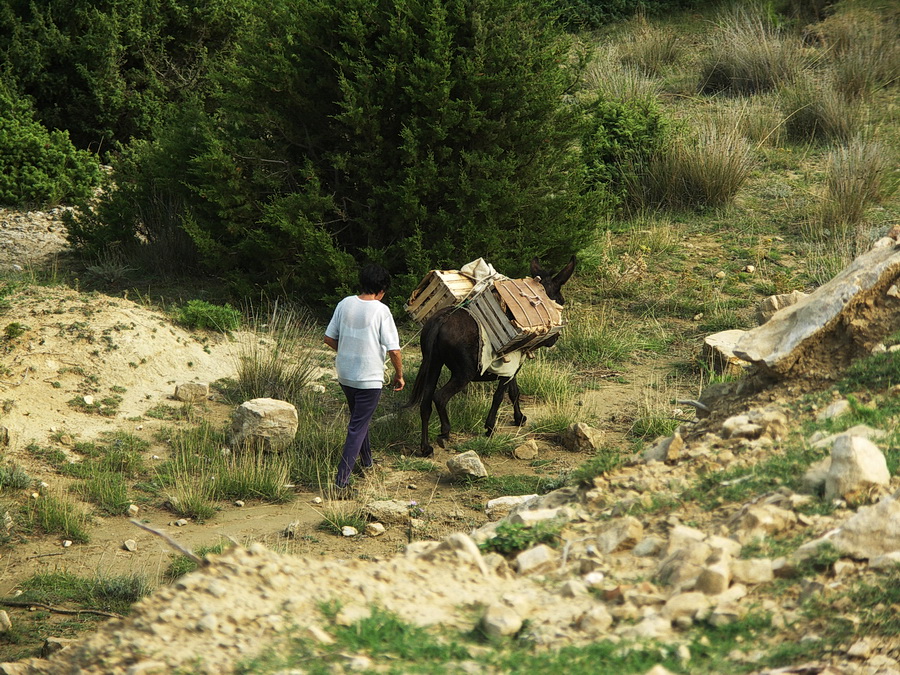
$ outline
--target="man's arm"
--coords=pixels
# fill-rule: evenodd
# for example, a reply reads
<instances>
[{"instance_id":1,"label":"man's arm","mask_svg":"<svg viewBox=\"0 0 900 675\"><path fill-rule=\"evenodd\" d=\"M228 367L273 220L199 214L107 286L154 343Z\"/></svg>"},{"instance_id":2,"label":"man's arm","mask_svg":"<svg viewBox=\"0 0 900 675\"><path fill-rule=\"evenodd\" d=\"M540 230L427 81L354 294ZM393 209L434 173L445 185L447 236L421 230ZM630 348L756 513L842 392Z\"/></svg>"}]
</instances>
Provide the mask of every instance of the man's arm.
<instances>
[{"instance_id":1,"label":"man's arm","mask_svg":"<svg viewBox=\"0 0 900 675\"><path fill-rule=\"evenodd\" d=\"M333 350L337 351L338 347L338 340L330 337L326 335L324 338L324 343Z\"/></svg>"},{"instance_id":2,"label":"man's arm","mask_svg":"<svg viewBox=\"0 0 900 675\"><path fill-rule=\"evenodd\" d=\"M403 389L405 385L405 381L403 375L402 358L400 350L390 350L388 353L390 360L395 372L392 384L393 384L393 391L399 391Z\"/></svg>"}]
</instances>

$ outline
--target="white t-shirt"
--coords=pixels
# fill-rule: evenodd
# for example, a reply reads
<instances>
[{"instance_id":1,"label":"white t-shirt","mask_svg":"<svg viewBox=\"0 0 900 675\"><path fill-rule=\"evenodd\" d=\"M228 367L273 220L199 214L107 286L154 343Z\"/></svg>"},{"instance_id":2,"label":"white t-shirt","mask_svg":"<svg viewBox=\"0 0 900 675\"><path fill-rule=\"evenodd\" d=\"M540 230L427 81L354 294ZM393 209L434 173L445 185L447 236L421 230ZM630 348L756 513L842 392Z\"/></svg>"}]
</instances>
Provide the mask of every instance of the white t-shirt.
<instances>
[{"instance_id":1,"label":"white t-shirt","mask_svg":"<svg viewBox=\"0 0 900 675\"><path fill-rule=\"evenodd\" d=\"M359 389L377 389L383 387L386 351L400 350L399 336L389 308L378 300L362 300L356 296L348 296L339 302L324 335L338 341L338 348L335 363L339 382L343 385Z\"/></svg>"}]
</instances>

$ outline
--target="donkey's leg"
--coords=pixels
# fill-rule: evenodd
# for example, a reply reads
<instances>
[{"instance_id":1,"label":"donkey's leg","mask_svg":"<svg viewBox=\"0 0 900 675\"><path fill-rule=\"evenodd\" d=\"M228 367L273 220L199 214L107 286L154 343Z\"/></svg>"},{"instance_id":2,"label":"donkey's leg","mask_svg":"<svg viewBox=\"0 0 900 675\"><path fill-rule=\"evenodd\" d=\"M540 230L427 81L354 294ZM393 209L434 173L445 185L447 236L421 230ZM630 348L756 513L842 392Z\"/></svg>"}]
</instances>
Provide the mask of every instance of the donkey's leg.
<instances>
[{"instance_id":1,"label":"donkey's leg","mask_svg":"<svg viewBox=\"0 0 900 675\"><path fill-rule=\"evenodd\" d=\"M527 421L527 417L522 412L520 406L520 390L515 375L509 382L508 392L509 398L513 406L514 413L513 417L513 421L516 426L524 426Z\"/></svg>"},{"instance_id":2,"label":"donkey's leg","mask_svg":"<svg viewBox=\"0 0 900 675\"><path fill-rule=\"evenodd\" d=\"M486 435L491 436L494 432L499 408L505 394L510 384L509 380L505 381L500 379L495 390L492 400L491 406L485 423Z\"/></svg>"},{"instance_id":3,"label":"donkey's leg","mask_svg":"<svg viewBox=\"0 0 900 675\"><path fill-rule=\"evenodd\" d=\"M440 433L436 440L443 449L449 440L451 428L447 407L451 398L458 393L464 390L467 385L469 380L452 373L448 382L434 393L434 403L440 419Z\"/></svg>"},{"instance_id":4,"label":"donkey's leg","mask_svg":"<svg viewBox=\"0 0 900 675\"><path fill-rule=\"evenodd\" d=\"M429 439L429 424L432 411L432 405L435 394L435 390L440 373L440 368L435 368L438 372L433 376L429 376L425 383L422 399L420 406L421 432L421 438L419 451L416 454L421 457L428 457L434 454L434 449L431 445Z\"/></svg>"}]
</instances>

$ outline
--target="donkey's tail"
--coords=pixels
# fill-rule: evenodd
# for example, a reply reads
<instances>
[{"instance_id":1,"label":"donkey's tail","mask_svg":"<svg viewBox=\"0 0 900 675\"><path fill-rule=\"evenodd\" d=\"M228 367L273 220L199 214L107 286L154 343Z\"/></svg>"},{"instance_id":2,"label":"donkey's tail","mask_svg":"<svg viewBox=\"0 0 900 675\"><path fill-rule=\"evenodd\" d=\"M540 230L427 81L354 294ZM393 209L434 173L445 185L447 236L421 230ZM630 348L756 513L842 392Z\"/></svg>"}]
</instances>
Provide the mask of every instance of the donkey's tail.
<instances>
[{"instance_id":1,"label":"donkey's tail","mask_svg":"<svg viewBox=\"0 0 900 675\"><path fill-rule=\"evenodd\" d=\"M435 363L434 354L435 343L442 321L432 317L423 327L421 337L421 346L422 358L421 365L410 392L409 399L403 408L411 408L422 403L426 387L431 377L434 368L441 368L441 363Z\"/></svg>"}]
</instances>

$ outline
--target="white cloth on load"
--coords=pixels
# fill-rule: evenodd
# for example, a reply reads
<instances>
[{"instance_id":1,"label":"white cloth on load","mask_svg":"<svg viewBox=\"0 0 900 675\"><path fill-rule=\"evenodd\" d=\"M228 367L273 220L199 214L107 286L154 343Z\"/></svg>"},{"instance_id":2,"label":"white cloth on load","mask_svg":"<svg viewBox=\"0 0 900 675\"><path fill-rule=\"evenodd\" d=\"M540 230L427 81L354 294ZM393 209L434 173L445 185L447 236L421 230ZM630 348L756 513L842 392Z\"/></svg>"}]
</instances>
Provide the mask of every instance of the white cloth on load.
<instances>
[{"instance_id":1,"label":"white cloth on load","mask_svg":"<svg viewBox=\"0 0 900 675\"><path fill-rule=\"evenodd\" d=\"M520 349L499 356L493 351L489 337L485 328L482 323L475 319L480 331L480 359L479 368L482 375L489 372L503 379L509 379L516 375L521 366L524 355Z\"/></svg>"},{"instance_id":2,"label":"white cloth on load","mask_svg":"<svg viewBox=\"0 0 900 675\"><path fill-rule=\"evenodd\" d=\"M471 279L474 283L473 287L466 296L466 300L474 298L493 286L494 282L508 279L509 278L497 272L494 267L482 258L479 258L461 267L459 273Z\"/></svg>"}]
</instances>

